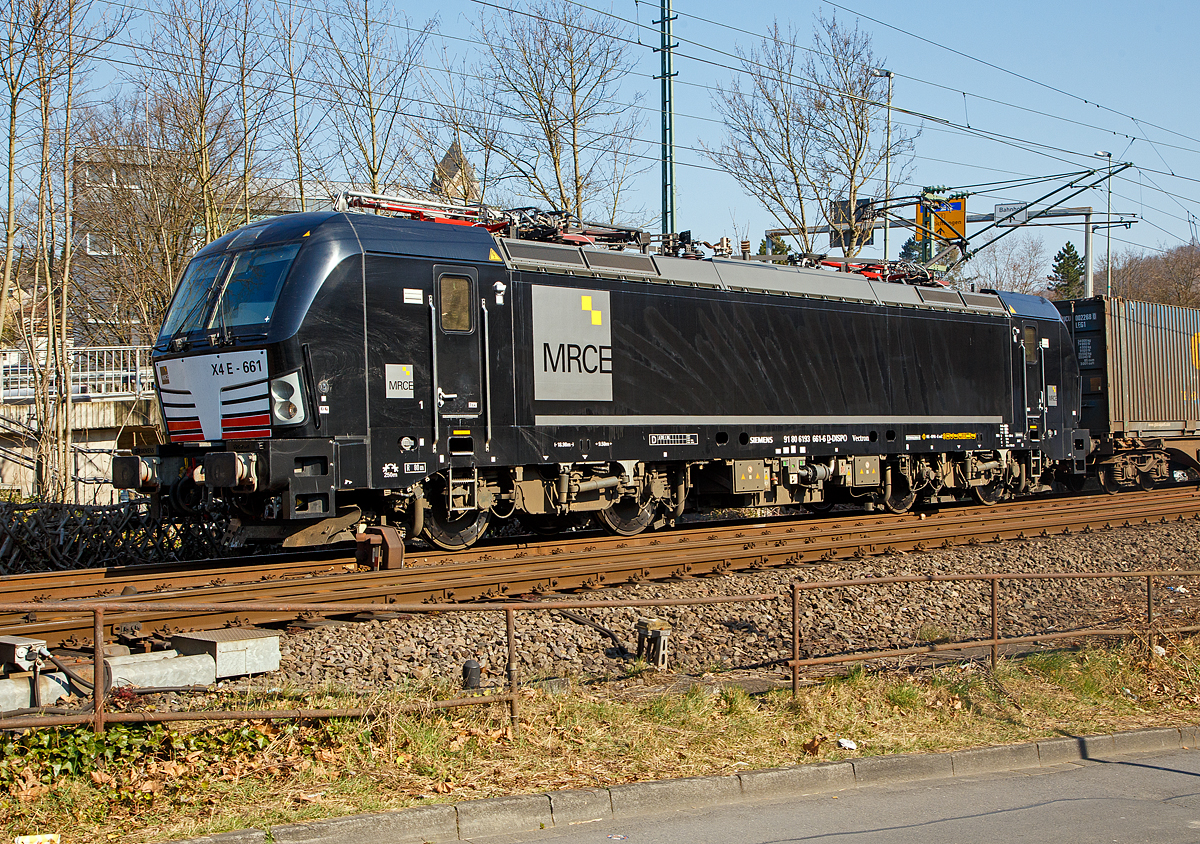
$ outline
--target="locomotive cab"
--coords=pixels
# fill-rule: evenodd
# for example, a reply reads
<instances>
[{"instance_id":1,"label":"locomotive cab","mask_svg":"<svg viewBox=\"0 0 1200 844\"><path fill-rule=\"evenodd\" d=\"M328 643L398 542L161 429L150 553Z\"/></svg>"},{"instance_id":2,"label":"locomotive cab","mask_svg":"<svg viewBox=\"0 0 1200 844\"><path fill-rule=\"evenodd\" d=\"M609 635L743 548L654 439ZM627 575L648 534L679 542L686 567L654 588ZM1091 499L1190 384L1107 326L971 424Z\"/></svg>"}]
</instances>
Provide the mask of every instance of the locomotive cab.
<instances>
[{"instance_id":1,"label":"locomotive cab","mask_svg":"<svg viewBox=\"0 0 1200 844\"><path fill-rule=\"evenodd\" d=\"M1016 423L1007 431L1010 447L1029 450L1038 457L1028 468L1030 472L1040 474L1053 465L1057 466L1056 478L1068 486L1080 489L1086 476L1086 458L1091 446L1088 431L1080 427L1080 386L1079 369L1070 335L1057 309L1047 299L998 291L997 295L1009 310L1013 342L1012 392L1014 404L1011 418Z\"/></svg>"},{"instance_id":2,"label":"locomotive cab","mask_svg":"<svg viewBox=\"0 0 1200 844\"><path fill-rule=\"evenodd\" d=\"M487 310L481 293L504 289L504 271L490 234L484 229L329 212L291 215L244 227L206 246L189 264L177 288L154 349L154 366L167 443L113 461L114 486L149 491L157 505L174 514L196 515L215 506L229 506L255 539L276 540L310 529L298 542L325 541L353 526L365 512L387 510L389 490L409 487L433 472L471 467L485 459L493 413L485 392ZM473 486L465 486L471 511L478 509Z\"/></svg>"}]
</instances>

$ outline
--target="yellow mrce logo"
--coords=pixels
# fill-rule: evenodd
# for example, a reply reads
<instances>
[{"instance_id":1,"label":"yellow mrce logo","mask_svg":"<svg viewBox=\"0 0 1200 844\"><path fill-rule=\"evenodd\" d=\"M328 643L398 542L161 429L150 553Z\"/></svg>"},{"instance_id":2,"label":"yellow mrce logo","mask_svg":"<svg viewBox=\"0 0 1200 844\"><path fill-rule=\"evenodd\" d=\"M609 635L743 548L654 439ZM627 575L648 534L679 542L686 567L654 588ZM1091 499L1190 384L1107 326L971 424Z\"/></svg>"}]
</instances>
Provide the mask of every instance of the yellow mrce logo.
<instances>
[{"instance_id":1,"label":"yellow mrce logo","mask_svg":"<svg viewBox=\"0 0 1200 844\"><path fill-rule=\"evenodd\" d=\"M602 314L600 310L592 308L592 297L588 295L581 296L581 310L589 312L591 319L591 324L597 326L602 325Z\"/></svg>"}]
</instances>

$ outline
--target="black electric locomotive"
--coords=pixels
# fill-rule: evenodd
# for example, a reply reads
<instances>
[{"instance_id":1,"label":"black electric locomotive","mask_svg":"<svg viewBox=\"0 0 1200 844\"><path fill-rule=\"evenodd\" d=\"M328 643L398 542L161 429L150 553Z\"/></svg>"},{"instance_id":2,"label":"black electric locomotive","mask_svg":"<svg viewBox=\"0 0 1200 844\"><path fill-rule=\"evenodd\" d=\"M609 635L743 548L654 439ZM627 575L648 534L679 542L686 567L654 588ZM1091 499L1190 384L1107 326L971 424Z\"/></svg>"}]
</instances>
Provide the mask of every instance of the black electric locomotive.
<instances>
[{"instance_id":1,"label":"black electric locomotive","mask_svg":"<svg viewBox=\"0 0 1200 844\"><path fill-rule=\"evenodd\" d=\"M114 460L114 484L147 492L161 507L188 514L225 506L260 536L299 533L293 542L338 538L363 522L393 525L448 549L473 545L494 519L517 517L533 529L548 530L589 517L626 536L672 522L690 507L796 505L819 509L846 500L903 512L915 502L973 496L983 503L1084 478L1090 441L1080 422L1080 375L1075 350L1058 310L1042 298L1006 293L974 293L760 261L651 254L636 236L622 249L569 227L534 227L539 240L524 239L518 222L478 225L336 211L285 216L244 227L204 247L184 273L155 347L155 368L167 443Z\"/></svg>"}]
</instances>

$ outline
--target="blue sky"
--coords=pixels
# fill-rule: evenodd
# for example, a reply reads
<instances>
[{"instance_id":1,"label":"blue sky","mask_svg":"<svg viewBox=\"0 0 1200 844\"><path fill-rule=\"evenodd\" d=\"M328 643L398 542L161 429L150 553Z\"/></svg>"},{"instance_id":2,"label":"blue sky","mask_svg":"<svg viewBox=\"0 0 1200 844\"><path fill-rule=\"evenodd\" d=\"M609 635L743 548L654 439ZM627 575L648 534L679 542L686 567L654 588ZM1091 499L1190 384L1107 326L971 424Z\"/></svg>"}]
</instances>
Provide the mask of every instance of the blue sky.
<instances>
[{"instance_id":1,"label":"blue sky","mask_svg":"<svg viewBox=\"0 0 1200 844\"><path fill-rule=\"evenodd\" d=\"M1146 221L1113 231L1113 250L1171 247L1192 238L1191 214L1200 215L1200 120L1195 83L1194 38L1200 30L1200 6L1192 3L1146 3L1138 7L1116 2L897 3L880 0L848 0L842 5L766 1L742 6L709 0L676 0L675 34L683 41L677 55L678 223L703 241L748 230L755 243L772 223L755 201L688 147L720 139L708 86L729 79L731 71L706 62L730 65L733 60L698 45L729 51L754 39L729 27L761 33L776 16L809 31L816 10L858 23L873 35L876 53L896 75L894 106L1018 139L1006 144L927 122L917 143L913 184L965 185L1073 171L1106 164L1091 153L1110 150L1115 162L1132 161L1144 170L1130 169L1113 183L1113 211L1135 213ZM439 8L442 31L465 34L482 7L467 0L451 0ZM991 212L994 203L1035 200L1044 190L1037 186L1011 190L987 190L969 200L970 212ZM656 107L658 56L648 48L640 51L639 66L645 76L631 77L629 85L643 89L647 106ZM619 0L610 7L584 1L649 26L657 18L658 5ZM653 167L642 176L640 201L652 215L659 206L658 169ZM1069 237L1082 247L1081 225L1065 229L1039 229L1051 254ZM1098 189L1069 203L1105 209L1106 193ZM649 142L658 139L658 124L652 113L643 132ZM940 49L940 43L1001 69ZM643 28L641 41L656 46L655 33ZM921 122L897 113L894 120L914 124ZM901 233L893 231L893 253ZM903 31L928 38L929 44ZM1052 149L1030 149L1035 143Z\"/></svg>"},{"instance_id":2,"label":"blue sky","mask_svg":"<svg viewBox=\"0 0 1200 844\"><path fill-rule=\"evenodd\" d=\"M1145 222L1113 231L1113 249L1172 246L1191 238L1189 215L1200 214L1200 183L1164 174L1200 179L1200 122L1190 45L1200 28L1200 7L1192 3L1148 3L1139 8L1113 2L898 3L875 0L849 0L840 10L828 5L765 3L735 25L758 32L776 15L806 26L817 7L850 21L858 12L860 26L873 34L876 52L896 75L893 103L898 107L1054 148L1035 152L926 122L917 145L913 183L963 185L1066 172L1105 164L1091 153L1111 150L1115 161L1132 161L1145 171L1129 170L1113 182L1113 210L1145 216ZM730 214L761 231L764 216L732 185L713 185L711 176L686 168L680 173L682 220L689 219L699 197L728 196L728 210L704 209L695 215L699 226L728 226ZM985 192L968 200L969 211L986 213L998 202L1034 200L1044 191L1037 187ZM713 26L683 17L676 30L683 38L713 44L731 37ZM681 5L681 10L716 21L731 23L728 5L705 2ZM708 99L680 85L681 111L710 116ZM1052 253L1069 235L1082 247L1081 226L1068 231L1039 229ZM924 42L897 30L913 33L1043 84L1036 84ZM703 136L717 127L691 119L679 120L679 137ZM1095 190L1070 202L1103 210L1107 196ZM681 76L715 72L682 58L677 62ZM916 124L912 117L896 115L897 120Z\"/></svg>"},{"instance_id":3,"label":"blue sky","mask_svg":"<svg viewBox=\"0 0 1200 844\"><path fill-rule=\"evenodd\" d=\"M1138 164L1113 182L1113 211L1137 214L1143 222L1113 231L1113 250L1168 248L1191 239L1200 207L1200 112L1197 101L1194 38L1200 30L1200 4L1147 2L1136 8L1109 0L1098 2L896 3L892 0L848 0L838 5L773 0L741 5L704 0L676 0L675 34L681 42L676 58L678 225L703 241L748 233L755 245L773 222L755 201L693 149L701 143L718 144L721 134L709 88L732 78L730 53L756 39L737 30L762 33L775 17L809 32L818 9L872 33L877 57L896 74L894 106L1014 139L1006 143L896 112L895 122L922 126L911 184L963 186L1105 166L1092 152L1108 149L1115 160ZM634 48L639 72L626 79L627 93L644 92L646 153L656 157L659 133L656 34L657 5L625 0L577 0L644 25L638 32L645 48ZM436 13L443 34L475 39L475 23L487 6L471 0L444 0L434 7L393 0L416 23ZM1046 191L1041 185L1016 189L985 189L968 201L970 212L990 212L995 203L1031 201ZM657 164L640 176L635 201L655 231L660 191ZM1082 249L1081 224L1069 228L1039 229L1051 255L1069 237ZM1104 189L1079 196L1069 204L1105 209ZM151 0L114 0L128 8L151 8ZM447 40L446 49L460 53L468 49L460 40ZM430 64L443 46L436 37L430 44ZM893 230L893 255L907 234ZM128 74L128 64L112 70Z\"/></svg>"}]
</instances>

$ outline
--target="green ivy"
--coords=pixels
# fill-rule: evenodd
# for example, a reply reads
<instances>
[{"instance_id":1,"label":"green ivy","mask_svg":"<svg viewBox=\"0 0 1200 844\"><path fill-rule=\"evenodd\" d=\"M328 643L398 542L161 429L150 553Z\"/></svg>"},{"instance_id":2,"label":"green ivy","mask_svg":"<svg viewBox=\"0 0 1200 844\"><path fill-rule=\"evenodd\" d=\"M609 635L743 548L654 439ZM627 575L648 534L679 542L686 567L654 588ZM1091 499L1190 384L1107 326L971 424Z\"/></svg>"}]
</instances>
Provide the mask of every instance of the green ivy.
<instances>
[{"instance_id":1,"label":"green ivy","mask_svg":"<svg viewBox=\"0 0 1200 844\"><path fill-rule=\"evenodd\" d=\"M270 735L252 725L192 732L185 735L158 724L142 725L113 724L102 734L96 735L89 727L52 728L0 735L0 789L9 787L25 769L32 768L42 782L49 783L61 777L79 777L99 769L122 767L152 758L167 760L200 752L206 761L218 762L256 753L266 749L273 739ZM280 735L297 737L301 753L311 756L316 747L327 745L329 737L323 728L304 730L292 722L280 730Z\"/></svg>"}]
</instances>

